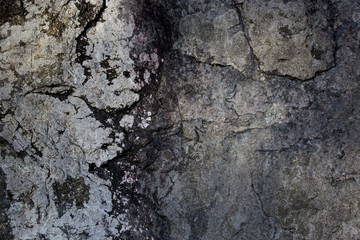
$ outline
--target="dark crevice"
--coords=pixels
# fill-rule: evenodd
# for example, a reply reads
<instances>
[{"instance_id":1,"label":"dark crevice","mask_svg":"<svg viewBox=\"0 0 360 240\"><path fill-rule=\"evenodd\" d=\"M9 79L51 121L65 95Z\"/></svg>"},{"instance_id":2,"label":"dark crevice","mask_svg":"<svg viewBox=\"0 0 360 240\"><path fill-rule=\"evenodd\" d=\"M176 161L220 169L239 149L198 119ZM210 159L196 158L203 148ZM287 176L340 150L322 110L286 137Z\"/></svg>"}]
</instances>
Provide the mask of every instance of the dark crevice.
<instances>
[{"instance_id":1,"label":"dark crevice","mask_svg":"<svg viewBox=\"0 0 360 240\"><path fill-rule=\"evenodd\" d=\"M60 100L61 101L67 100L69 96L71 96L74 92L74 90L73 89L69 89L61 92L29 92L33 94L38 94L50 96L54 98L56 98Z\"/></svg>"},{"instance_id":2,"label":"dark crevice","mask_svg":"<svg viewBox=\"0 0 360 240\"><path fill-rule=\"evenodd\" d=\"M99 109L93 106L92 105L86 98L86 96L75 96L78 98L84 101L87 106L91 111L92 112L92 116L98 121L105 127L107 127L111 128L120 132L124 131L124 129L120 127L119 122L124 115L129 113L136 107L138 102L133 103L131 106L127 106L123 108L119 109Z\"/></svg>"},{"instance_id":3,"label":"dark crevice","mask_svg":"<svg viewBox=\"0 0 360 240\"><path fill-rule=\"evenodd\" d=\"M184 54L179 50L172 50L172 53L175 53L181 55L186 55L186 56L194 61L194 63L199 64L203 64L208 65L214 68L221 68L234 70L239 72L240 71L233 67L234 66L218 63L213 63L207 60L208 61L202 61L197 58L193 56L188 54Z\"/></svg>"},{"instance_id":4,"label":"dark crevice","mask_svg":"<svg viewBox=\"0 0 360 240\"><path fill-rule=\"evenodd\" d=\"M125 136L124 141L125 145L124 150L113 159L98 167L93 164L89 166L90 171L98 176L111 181L110 191L113 195L113 209L109 214L116 216L123 214L127 211L126 215L128 223L133 229L126 231L114 239L168 239L169 229L167 218L157 213L158 205L156 198L148 189L146 177L151 175L156 161L161 151L168 142L161 134L163 130L161 126L156 127L150 126L144 129L139 126L140 120L147 117L146 112L150 112L153 119L158 113L160 107L155 95L158 90L163 66L161 60L172 47L172 28L166 12L165 5L162 1L138 0L130 3L134 15L135 25L133 37L143 33L147 40L143 42L133 42L133 49L129 52L134 62L133 69L136 75L135 81L143 87L135 92L139 94L139 100L131 105L122 109L106 111L94 108L87 101L85 96L81 96L93 113L94 117L106 127L110 127L117 132L123 132ZM134 116L134 123L132 128L128 130L121 127L119 123L125 114ZM144 61L136 57L142 54L157 54L159 61L159 67L153 63ZM130 78L130 71L124 71L123 74L126 78ZM145 79L144 74L147 70L150 74L149 79ZM138 228L142 225L148 227L140 232ZM107 72L108 78L111 82L112 72ZM128 202L118 201L124 198L130 199ZM123 181L127 177L131 177L132 181ZM85 33L78 38L84 38ZM106 120L112 119L111 124ZM108 66L105 61L103 67ZM103 144L103 148L108 147Z\"/></svg>"},{"instance_id":5,"label":"dark crevice","mask_svg":"<svg viewBox=\"0 0 360 240\"><path fill-rule=\"evenodd\" d=\"M20 7L24 9L25 9L24 2L23 0L20 0Z\"/></svg>"},{"instance_id":6,"label":"dark crevice","mask_svg":"<svg viewBox=\"0 0 360 240\"><path fill-rule=\"evenodd\" d=\"M224 68L228 68L236 70L238 70L233 67L234 66L218 63L213 63L209 61L201 61L195 57L190 55L187 55L190 57L194 59L194 62L195 60L197 64L205 64L209 65L213 67Z\"/></svg>"},{"instance_id":7,"label":"dark crevice","mask_svg":"<svg viewBox=\"0 0 360 240\"><path fill-rule=\"evenodd\" d=\"M84 28L81 32L76 38L77 46L76 44L76 49L78 50L80 46L77 45L79 44L78 42L80 39L86 37L87 34L90 29L96 26L96 25L101 19L104 12L106 8L106 0L103 0L102 6L101 7L95 17L86 24ZM76 51L79 52L81 51Z\"/></svg>"},{"instance_id":8,"label":"dark crevice","mask_svg":"<svg viewBox=\"0 0 360 240\"><path fill-rule=\"evenodd\" d=\"M310 80L314 80L323 74L328 72L337 66L333 65L323 70L316 71L314 75L315 76L309 77L311 78L301 79L290 75L284 74L280 74L276 71L272 71L272 72L260 70L259 71L265 75L271 77L278 77L286 80L290 80L297 81L302 83L312 81Z\"/></svg>"},{"instance_id":9,"label":"dark crevice","mask_svg":"<svg viewBox=\"0 0 360 240\"><path fill-rule=\"evenodd\" d=\"M241 4L239 4L235 1L237 0L232 0L234 4L234 7L238 15L239 21L240 21L239 25L241 26L241 30L244 32L244 36L248 45L250 49L250 52L252 57L255 61L256 65L256 68L260 71L261 71L260 66L261 61L260 60L256 55L254 52L252 45L250 43L250 37L248 36L247 29L245 29L245 23L243 19L240 7Z\"/></svg>"},{"instance_id":10,"label":"dark crevice","mask_svg":"<svg viewBox=\"0 0 360 240\"><path fill-rule=\"evenodd\" d=\"M15 239L12 232L11 222L7 212L11 205L12 199L12 194L11 192L7 190L6 175L2 168L0 168L0 239L4 240L8 240Z\"/></svg>"},{"instance_id":11,"label":"dark crevice","mask_svg":"<svg viewBox=\"0 0 360 240\"><path fill-rule=\"evenodd\" d=\"M44 156L43 155L41 151L35 146L33 142L31 142L31 148L36 152L34 154L40 157L40 158Z\"/></svg>"},{"instance_id":12,"label":"dark crevice","mask_svg":"<svg viewBox=\"0 0 360 240\"><path fill-rule=\"evenodd\" d=\"M327 0L327 3L330 9L330 21L329 23L332 30L333 36L332 34L334 44L333 59L333 66L329 69L334 68L337 66L337 53L339 48L338 43L337 34L338 34L337 30L335 26L335 23L337 19L338 15L336 7L335 7L331 1L332 0Z\"/></svg>"},{"instance_id":13,"label":"dark crevice","mask_svg":"<svg viewBox=\"0 0 360 240\"><path fill-rule=\"evenodd\" d=\"M232 235L231 239L234 240L236 239L243 230L242 226L243 227L244 224L245 226L245 223L241 223L240 225L240 229L236 232L234 232L236 233Z\"/></svg>"},{"instance_id":14,"label":"dark crevice","mask_svg":"<svg viewBox=\"0 0 360 240\"><path fill-rule=\"evenodd\" d=\"M106 0L103 0L101 8L99 10L95 16L92 20L88 21L84 28L79 35L75 38L76 44L76 51L77 55L76 62L77 62L82 65L84 70L85 78L84 83L83 81L82 85L85 85L90 78L91 76L91 72L89 67L87 67L83 66L83 61L89 60L92 58L86 54L86 48L89 44L87 38L87 34L90 29L96 26L96 25L102 18L102 16L104 12L107 7L106 2Z\"/></svg>"},{"instance_id":15,"label":"dark crevice","mask_svg":"<svg viewBox=\"0 0 360 240\"><path fill-rule=\"evenodd\" d=\"M63 6L64 7L68 5L72 0L68 0Z\"/></svg>"}]
</instances>

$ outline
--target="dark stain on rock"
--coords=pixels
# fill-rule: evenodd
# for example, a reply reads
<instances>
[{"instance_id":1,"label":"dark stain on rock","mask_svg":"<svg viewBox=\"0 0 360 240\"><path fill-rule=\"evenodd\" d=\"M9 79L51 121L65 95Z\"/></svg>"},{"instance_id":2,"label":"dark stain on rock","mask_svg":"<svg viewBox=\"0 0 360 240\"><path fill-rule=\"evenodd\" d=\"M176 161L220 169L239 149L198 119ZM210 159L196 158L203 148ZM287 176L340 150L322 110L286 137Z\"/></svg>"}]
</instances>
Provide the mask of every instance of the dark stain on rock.
<instances>
[{"instance_id":1,"label":"dark stain on rock","mask_svg":"<svg viewBox=\"0 0 360 240\"><path fill-rule=\"evenodd\" d=\"M307 14L310 15L315 15L318 11L317 1L305 1L305 3L307 7Z\"/></svg>"},{"instance_id":2,"label":"dark stain on rock","mask_svg":"<svg viewBox=\"0 0 360 240\"><path fill-rule=\"evenodd\" d=\"M46 235L39 233L38 236L39 240L48 240L50 239L46 237Z\"/></svg>"},{"instance_id":3,"label":"dark stain on rock","mask_svg":"<svg viewBox=\"0 0 360 240\"><path fill-rule=\"evenodd\" d=\"M112 80L113 80L117 77L117 73L116 69L112 68L111 69L107 69L106 72L106 77L109 82L108 85L113 85Z\"/></svg>"},{"instance_id":4,"label":"dark stain on rock","mask_svg":"<svg viewBox=\"0 0 360 240\"><path fill-rule=\"evenodd\" d=\"M81 32L76 38L76 51L77 55L76 62L80 63L83 67L84 70L85 80L83 83L84 86L91 76L91 70L89 67L83 66L84 61L92 59L86 53L86 47L89 45L87 36L87 32L99 22L102 18L104 12L107 7L106 0L103 0L102 5L98 11L98 12L94 13L94 7L90 4L83 1L77 4L77 8L79 9L80 13L80 17L79 21L85 26Z\"/></svg>"},{"instance_id":5,"label":"dark stain on rock","mask_svg":"<svg viewBox=\"0 0 360 240\"><path fill-rule=\"evenodd\" d=\"M87 1L83 0L82 0L78 2L75 2L75 6L78 8L79 12L78 17L79 15L79 20L80 26L84 26L85 25L92 19L96 16L96 6L93 5Z\"/></svg>"},{"instance_id":6,"label":"dark stain on rock","mask_svg":"<svg viewBox=\"0 0 360 240\"><path fill-rule=\"evenodd\" d=\"M165 8L166 4L162 1L140 0L136 0L132 6L135 13L135 27L133 35L133 48L130 52L130 55L134 61L134 69L137 74L136 81L139 82L144 82L144 74L147 69L150 73L150 80L147 85L153 85L158 77L159 68L155 67L152 62L146 61L142 61L139 57L143 54L149 54L156 53L158 56L162 56L165 52L169 51L172 45L172 39L173 29ZM147 40L145 41L136 41L136 36L140 35L144 35ZM159 64L161 65L160 57L159 58Z\"/></svg>"},{"instance_id":7,"label":"dark stain on rock","mask_svg":"<svg viewBox=\"0 0 360 240\"><path fill-rule=\"evenodd\" d=\"M62 35L66 28L66 25L58 18L58 14L54 16L49 14L49 27L47 31L45 31L47 35L53 36L57 38L61 38Z\"/></svg>"},{"instance_id":8,"label":"dark stain on rock","mask_svg":"<svg viewBox=\"0 0 360 240\"><path fill-rule=\"evenodd\" d=\"M59 217L63 216L67 210L74 206L74 203L77 208L84 208L84 203L89 201L89 192L90 186L86 185L83 178L73 178L68 176L64 183L55 182L53 185L54 192L56 197L55 199L55 203L58 211Z\"/></svg>"},{"instance_id":9,"label":"dark stain on rock","mask_svg":"<svg viewBox=\"0 0 360 240\"><path fill-rule=\"evenodd\" d=\"M158 167L155 162L160 156L160 150L173 144L169 137L161 135L160 131L166 131L165 126L166 119L161 118L160 107L155 95L160 83L162 65L160 59L165 55L172 45L171 29L165 7L165 1L139 0L129 3L134 13L135 27L133 39L133 48L130 54L134 61L134 69L137 81L145 84L138 92L141 98L137 103L126 109L108 114L105 120L109 118L119 120L125 113L134 116L134 126L129 132L116 125L110 126L114 129L119 129L125 133L125 150L115 158L100 167L90 164L89 170L100 177L111 181L110 191L113 195L113 209L110 214L115 217L124 213L125 208L128 211L126 215L127 223L133 228L122 233L113 239L169 239L169 223L166 217L162 216L157 212L158 208L156 197L150 190L148 185L154 170ZM161 120L156 124L152 125L145 129L141 128L139 124L146 115L142 115L149 111ZM141 54L149 56L153 55L158 58L158 66L152 61L143 61L139 58ZM130 71L122 71L123 76L130 79ZM135 41L136 36L144 36L145 41ZM103 62L102 67L110 71L108 62ZM144 77L145 71L151 74L146 83ZM130 199L126 203L118 200L124 198ZM112 78L112 73L108 72L108 77ZM123 181L131 177L132 181ZM170 95L167 100L174 96ZM119 231L122 226L118 225Z\"/></svg>"},{"instance_id":10,"label":"dark stain on rock","mask_svg":"<svg viewBox=\"0 0 360 240\"><path fill-rule=\"evenodd\" d=\"M284 4L288 4L286 3L293 1L291 0L283 0Z\"/></svg>"},{"instance_id":11,"label":"dark stain on rock","mask_svg":"<svg viewBox=\"0 0 360 240\"><path fill-rule=\"evenodd\" d=\"M191 234L189 237L189 239L194 240L198 240L202 239L202 235L207 231L207 221L206 210L202 209L199 209L192 211L188 214L187 218L189 223L190 223L191 229Z\"/></svg>"},{"instance_id":12,"label":"dark stain on rock","mask_svg":"<svg viewBox=\"0 0 360 240\"><path fill-rule=\"evenodd\" d=\"M18 198L17 200L21 202L29 207L29 209L33 209L35 205L33 201L31 196L31 192L27 192L25 193L21 193Z\"/></svg>"},{"instance_id":13,"label":"dark stain on rock","mask_svg":"<svg viewBox=\"0 0 360 240\"><path fill-rule=\"evenodd\" d=\"M0 239L5 240L9 240L14 239L14 237L12 233L12 229L10 225L10 219L8 218L7 211L9 209L12 196L11 192L7 191L6 186L6 176L2 169L0 167Z\"/></svg>"},{"instance_id":14,"label":"dark stain on rock","mask_svg":"<svg viewBox=\"0 0 360 240\"><path fill-rule=\"evenodd\" d=\"M130 72L128 71L124 71L123 74L126 78L130 78Z\"/></svg>"},{"instance_id":15,"label":"dark stain on rock","mask_svg":"<svg viewBox=\"0 0 360 240\"><path fill-rule=\"evenodd\" d=\"M105 59L100 62L100 66L105 69L110 68L110 65L108 61L109 61L109 56L106 56L106 59Z\"/></svg>"},{"instance_id":16,"label":"dark stain on rock","mask_svg":"<svg viewBox=\"0 0 360 240\"><path fill-rule=\"evenodd\" d=\"M24 4L22 0L16 0L12 1L6 0L0 0L0 25L2 25L7 22L9 22L13 25L20 25L25 21L25 17L28 13L24 6Z\"/></svg>"},{"instance_id":17,"label":"dark stain on rock","mask_svg":"<svg viewBox=\"0 0 360 240\"><path fill-rule=\"evenodd\" d=\"M292 35L292 31L288 28L290 26L286 25L284 26L283 26L279 28L279 32L281 35L283 37L287 39L291 39L293 34Z\"/></svg>"},{"instance_id":18,"label":"dark stain on rock","mask_svg":"<svg viewBox=\"0 0 360 240\"><path fill-rule=\"evenodd\" d=\"M317 48L313 46L311 50L311 54L314 58L318 60L322 60L324 57L325 51L321 49Z\"/></svg>"},{"instance_id":19,"label":"dark stain on rock","mask_svg":"<svg viewBox=\"0 0 360 240\"><path fill-rule=\"evenodd\" d=\"M83 84L83 85L88 81L91 76L91 69L88 67L84 66L83 67L83 62L87 60L91 60L92 58L86 54L86 47L90 45L89 44L87 38L84 36L80 36L82 37L78 37L76 43L76 48L77 56L76 61L82 65L84 70L85 80Z\"/></svg>"},{"instance_id":20,"label":"dark stain on rock","mask_svg":"<svg viewBox=\"0 0 360 240\"><path fill-rule=\"evenodd\" d=\"M105 69L106 79L109 81L108 86L113 85L112 80L116 79L118 76L118 72L117 74L116 68L111 67L109 62L110 58L110 56L105 56L106 58L102 61L100 63L101 67Z\"/></svg>"}]
</instances>

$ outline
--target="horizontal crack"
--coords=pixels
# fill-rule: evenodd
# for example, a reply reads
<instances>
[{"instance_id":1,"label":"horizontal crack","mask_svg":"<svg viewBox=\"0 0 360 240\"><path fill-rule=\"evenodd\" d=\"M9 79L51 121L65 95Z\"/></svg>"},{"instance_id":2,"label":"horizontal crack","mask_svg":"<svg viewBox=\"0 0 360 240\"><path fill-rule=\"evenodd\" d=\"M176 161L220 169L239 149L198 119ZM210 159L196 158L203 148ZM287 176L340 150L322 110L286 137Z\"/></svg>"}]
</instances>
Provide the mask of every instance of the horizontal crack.
<instances>
[{"instance_id":1,"label":"horizontal crack","mask_svg":"<svg viewBox=\"0 0 360 240\"><path fill-rule=\"evenodd\" d=\"M52 97L57 98L61 101L63 101L65 100L74 93L73 87L64 85L56 84L52 85L49 85L40 87L32 90L26 93L25 92L25 96L29 94L38 94L47 95Z\"/></svg>"}]
</instances>

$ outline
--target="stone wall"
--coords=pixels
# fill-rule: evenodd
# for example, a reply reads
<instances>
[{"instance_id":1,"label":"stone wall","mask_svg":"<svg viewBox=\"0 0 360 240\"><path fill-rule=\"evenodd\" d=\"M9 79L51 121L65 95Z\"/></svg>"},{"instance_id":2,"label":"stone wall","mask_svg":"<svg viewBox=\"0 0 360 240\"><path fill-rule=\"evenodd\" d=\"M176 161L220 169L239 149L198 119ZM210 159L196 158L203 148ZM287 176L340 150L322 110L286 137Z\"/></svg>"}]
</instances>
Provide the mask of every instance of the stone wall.
<instances>
[{"instance_id":1,"label":"stone wall","mask_svg":"<svg viewBox=\"0 0 360 240\"><path fill-rule=\"evenodd\" d=\"M360 239L360 187L360 105L360 69L360 3L354 0L293 1L289 0L223 0L49 0L18 0L12 1L0 0L0 99L0 239L9 239L190 239L194 240L245 239Z\"/></svg>"}]
</instances>

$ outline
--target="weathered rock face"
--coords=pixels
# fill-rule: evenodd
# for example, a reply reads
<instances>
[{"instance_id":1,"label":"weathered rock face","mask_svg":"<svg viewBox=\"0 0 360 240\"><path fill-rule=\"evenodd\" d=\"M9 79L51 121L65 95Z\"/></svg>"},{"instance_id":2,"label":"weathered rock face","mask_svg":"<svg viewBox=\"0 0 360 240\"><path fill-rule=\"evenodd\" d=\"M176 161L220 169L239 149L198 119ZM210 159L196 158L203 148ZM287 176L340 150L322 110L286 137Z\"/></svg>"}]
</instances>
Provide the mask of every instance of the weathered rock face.
<instances>
[{"instance_id":1,"label":"weathered rock face","mask_svg":"<svg viewBox=\"0 0 360 240\"><path fill-rule=\"evenodd\" d=\"M356 1L277 1L227 1L85 0L58 1L2 1L0 25L1 76L0 89L0 157L0 239L356 239L360 237L359 219L360 125L360 71L357 65L360 61L360 4Z\"/></svg>"},{"instance_id":2,"label":"weathered rock face","mask_svg":"<svg viewBox=\"0 0 360 240\"><path fill-rule=\"evenodd\" d=\"M130 175L129 171L137 171L129 159L123 160L129 162L129 166L123 167L116 179L102 179L91 170L119 157L135 144L125 144L132 129L147 127L151 118L151 108L134 108L145 89L155 89L160 59L156 45L145 45L157 40L147 35L152 31L144 32L137 30L145 20L141 19L145 7L150 7L136 1L93 1L54 1L22 2L21 6L14 4L8 8L15 12L28 12L22 21L9 21L17 16L10 14L1 26L1 134L2 145L1 152L1 167L6 177L6 188L2 189L4 207L7 207L7 217L2 217L4 230L12 228L12 233L16 239L109 239L130 230L149 235L148 224L139 224L146 219L138 216L143 215L147 218L156 218L151 215L156 209L151 206L140 206L144 209L137 214L127 209L134 204L130 197L135 198L139 205L143 204L139 187L132 187L128 196L112 188L112 181L130 185L138 180ZM133 191L139 191L140 197L133 197ZM127 215L135 219L130 221ZM119 210L114 208L120 204ZM3 236L11 236L10 232Z\"/></svg>"},{"instance_id":3,"label":"weathered rock face","mask_svg":"<svg viewBox=\"0 0 360 240\"><path fill-rule=\"evenodd\" d=\"M250 57L250 48L240 25L240 21L237 10L232 6L231 2L223 3L215 1L210 4L199 4L200 11L191 9L187 15L181 18L179 25L180 36L174 45L175 48L189 55L194 57L200 61L212 64L217 64L231 66L243 72L248 65Z\"/></svg>"},{"instance_id":4,"label":"weathered rock face","mask_svg":"<svg viewBox=\"0 0 360 240\"><path fill-rule=\"evenodd\" d=\"M327 70L334 65L334 50L335 52L334 26L335 10L331 3L325 1L300 1L275 0L271 1L246 1L240 5L241 13L244 19L244 25L247 29L249 38L249 43L253 50L254 54L258 60L260 69L266 72L278 75L284 75L304 80L314 77L317 72Z\"/></svg>"}]
</instances>

